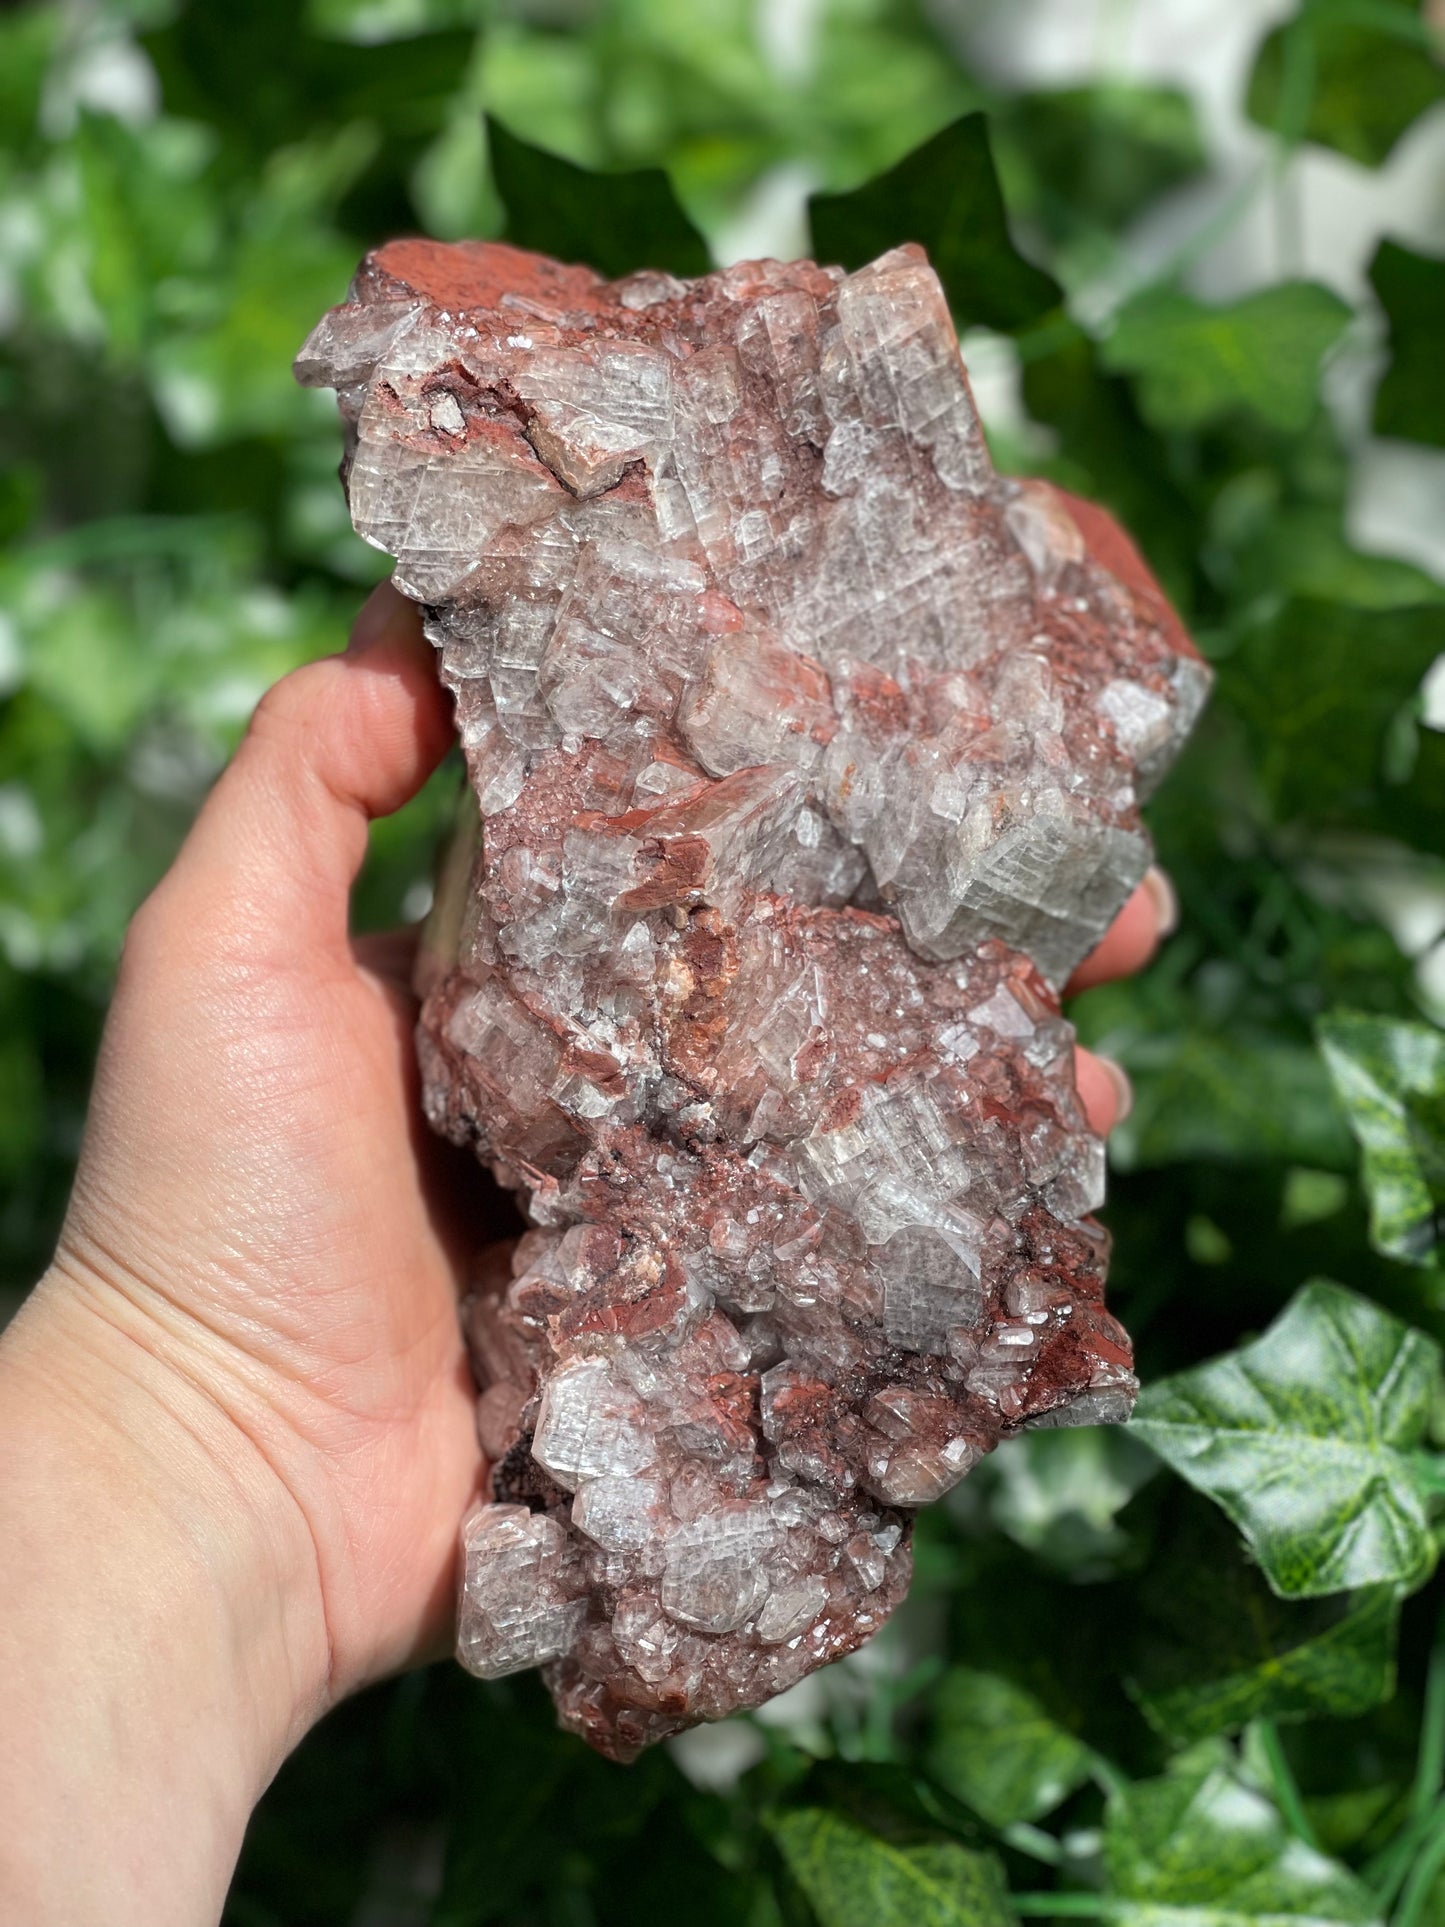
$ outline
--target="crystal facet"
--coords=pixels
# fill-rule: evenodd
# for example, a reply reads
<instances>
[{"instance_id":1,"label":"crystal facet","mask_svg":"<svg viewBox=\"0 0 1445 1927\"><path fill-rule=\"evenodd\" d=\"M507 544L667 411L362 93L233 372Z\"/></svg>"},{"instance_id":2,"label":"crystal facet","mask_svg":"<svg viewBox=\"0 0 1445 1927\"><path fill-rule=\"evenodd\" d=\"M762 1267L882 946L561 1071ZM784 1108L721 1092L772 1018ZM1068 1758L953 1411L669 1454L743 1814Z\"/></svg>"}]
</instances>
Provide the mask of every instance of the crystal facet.
<instances>
[{"instance_id":1,"label":"crystal facet","mask_svg":"<svg viewBox=\"0 0 1445 1927\"><path fill-rule=\"evenodd\" d=\"M1125 1418L1135 1389L1127 1337L1104 1309L1103 1157L1078 1102L1057 989L1102 933L1149 862L1138 810L1199 713L1209 678L1136 554L1101 510L992 470L940 285L919 248L901 247L853 275L807 263L748 262L688 284L650 273L615 282L500 245L395 242L373 254L301 351L299 378L339 391L352 519L422 607L465 748L472 788L423 947L420 1043L428 1117L522 1195L533 1229L485 1258L465 1309L491 1493L465 1525L459 1657L484 1677L544 1664L564 1721L613 1757L775 1694L873 1633L907 1590L911 1510L945 1493L998 1440L1026 1426Z\"/></svg>"}]
</instances>

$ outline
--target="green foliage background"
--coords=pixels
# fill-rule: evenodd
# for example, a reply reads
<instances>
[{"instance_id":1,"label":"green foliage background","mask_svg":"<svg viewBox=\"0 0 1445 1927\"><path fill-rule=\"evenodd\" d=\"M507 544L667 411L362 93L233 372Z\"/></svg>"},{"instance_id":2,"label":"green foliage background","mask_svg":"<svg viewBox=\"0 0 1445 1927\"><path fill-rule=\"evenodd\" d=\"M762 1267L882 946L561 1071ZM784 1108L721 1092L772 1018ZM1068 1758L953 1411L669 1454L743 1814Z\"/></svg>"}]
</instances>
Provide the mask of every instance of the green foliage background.
<instances>
[{"instance_id":1,"label":"green foliage background","mask_svg":"<svg viewBox=\"0 0 1445 1927\"><path fill-rule=\"evenodd\" d=\"M1445 1919L1445 1646L1439 1645L1445 1295L1436 1247L1445 1203L1445 1040L1399 932L1398 904L1441 898L1445 738L1422 724L1421 680L1445 647L1445 587L1408 564L1358 552L1344 525L1354 446L1324 398L1335 368L1373 365L1377 432L1445 445L1445 265L1387 239L1360 309L1293 277L1222 308L1189 294L1180 257L1146 288L1117 273L1127 224L1205 163L1187 98L1125 83L1002 97L966 70L914 0L822 0L809 76L766 58L743 0L249 0L79 0L0 11L0 1287L15 1297L44 1264L64 1199L98 1027L125 920L163 866L264 684L298 660L336 646L381 564L345 523L330 400L291 385L290 356L368 245L396 231L498 234L627 266L697 263L770 169L807 167L815 246L850 263L905 237L928 242L962 325L1010 343L1025 413L993 424L996 455L1101 497L1132 527L1219 672L1216 702L1152 819L1184 904L1183 927L1145 978L1079 1000L1082 1034L1129 1065L1139 1102L1113 1147L1114 1303L1135 1334L1148 1391L1130 1432L1038 1433L1007 1448L921 1523L916 1598L889 1634L778 1715L622 1772L555 1733L534 1680L482 1687L440 1667L347 1705L300 1749L258 1814L227 1912L235 1926L507 1922L1005 1926L1034 1914L1164 1923ZM1445 74L1410 0L1309 0L1257 49L1247 107L1273 137L1261 194L1305 140L1375 167L1445 91ZM452 777L377 832L357 914L369 924L416 913ZM601 185L578 168L655 170Z\"/></svg>"}]
</instances>

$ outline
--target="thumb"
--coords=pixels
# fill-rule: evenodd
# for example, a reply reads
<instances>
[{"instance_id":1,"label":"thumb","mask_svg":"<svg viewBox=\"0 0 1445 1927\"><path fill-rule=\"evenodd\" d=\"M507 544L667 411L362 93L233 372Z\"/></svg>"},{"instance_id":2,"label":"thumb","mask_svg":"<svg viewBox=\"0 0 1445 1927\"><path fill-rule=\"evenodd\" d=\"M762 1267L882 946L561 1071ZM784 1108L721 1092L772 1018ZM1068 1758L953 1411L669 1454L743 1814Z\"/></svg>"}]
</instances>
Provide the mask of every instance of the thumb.
<instances>
[{"instance_id":1,"label":"thumb","mask_svg":"<svg viewBox=\"0 0 1445 1927\"><path fill-rule=\"evenodd\" d=\"M325 952L346 957L349 892L365 855L369 821L397 810L419 790L453 740L449 702L438 682L416 608L387 582L376 589L361 610L346 653L302 666L265 693L237 753L212 791L159 894L193 927L236 931L259 948L273 941L291 954Z\"/></svg>"}]
</instances>

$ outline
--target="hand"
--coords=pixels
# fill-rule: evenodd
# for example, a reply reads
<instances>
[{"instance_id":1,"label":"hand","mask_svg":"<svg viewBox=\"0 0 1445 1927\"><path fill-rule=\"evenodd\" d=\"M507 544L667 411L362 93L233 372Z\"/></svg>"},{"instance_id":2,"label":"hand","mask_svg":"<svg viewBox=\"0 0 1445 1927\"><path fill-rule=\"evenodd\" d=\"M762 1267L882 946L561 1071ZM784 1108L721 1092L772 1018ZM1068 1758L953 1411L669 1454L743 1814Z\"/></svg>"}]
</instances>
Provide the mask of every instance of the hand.
<instances>
[{"instance_id":1,"label":"hand","mask_svg":"<svg viewBox=\"0 0 1445 1927\"><path fill-rule=\"evenodd\" d=\"M450 716L413 608L387 587L368 602L346 655L303 668L270 692L170 872L133 922L106 1030L75 1190L54 1264L0 1344L0 1533L8 1593L0 1622L0 1918L29 1923L194 1922L218 1915L249 1809L289 1747L338 1695L444 1645L449 1637L457 1528L480 1479L472 1390L454 1313L461 1255L442 1180L485 1176L420 1122L403 944L347 941L348 896L372 817L395 810L417 790L451 741Z\"/></svg>"},{"instance_id":2,"label":"hand","mask_svg":"<svg viewBox=\"0 0 1445 1927\"><path fill-rule=\"evenodd\" d=\"M420 1120L404 940L348 940L348 893L365 851L367 823L414 795L450 742L450 718L413 607L386 586L368 601L346 654L301 669L271 690L168 875L134 920L107 1025L76 1186L55 1262L0 1347L0 1464L15 1449L0 1487L0 1531L29 1546L28 1579L0 1634L0 1699L21 1679L12 1786L0 1761L0 1807L30 1817L11 1904L26 1921L192 1922L218 1910L250 1806L288 1748L338 1695L441 1648L450 1637L457 1526L483 1475L454 1300L487 1194L480 1172L427 1133ZM1078 986L1139 967L1167 922L1168 885L1150 877L1075 981ZM115 1842L101 1889L55 1831L61 1788ZM1095 1128L1108 1130L1128 1097L1122 1073L1081 1051L1080 1090ZM0 1915L11 1894L0 1854Z\"/></svg>"}]
</instances>

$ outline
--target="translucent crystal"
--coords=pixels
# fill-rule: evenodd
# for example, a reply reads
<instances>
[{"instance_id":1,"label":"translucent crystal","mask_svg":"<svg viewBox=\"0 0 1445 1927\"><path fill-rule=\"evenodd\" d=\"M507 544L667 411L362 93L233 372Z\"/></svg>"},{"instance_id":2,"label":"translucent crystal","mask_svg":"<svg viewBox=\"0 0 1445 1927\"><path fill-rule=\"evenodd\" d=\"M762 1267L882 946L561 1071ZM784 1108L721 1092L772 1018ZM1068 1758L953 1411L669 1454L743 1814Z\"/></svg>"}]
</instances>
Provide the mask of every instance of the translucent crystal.
<instances>
[{"instance_id":1,"label":"translucent crystal","mask_svg":"<svg viewBox=\"0 0 1445 1927\"><path fill-rule=\"evenodd\" d=\"M476 1508L463 1528L464 1573L458 1635L458 1652L470 1669L485 1678L494 1678L542 1664L567 1651L586 1615L586 1601L568 1580L575 1567L565 1533L555 1519L522 1506L493 1504Z\"/></svg>"},{"instance_id":2,"label":"translucent crystal","mask_svg":"<svg viewBox=\"0 0 1445 1927\"><path fill-rule=\"evenodd\" d=\"M690 284L646 273L618 283L497 244L394 242L375 253L302 350L298 378L339 392L352 519L419 603L455 710L472 783L422 951L420 1052L428 1117L520 1194L534 1229L484 1258L464 1313L491 1493L466 1524L458 1654L486 1677L543 1664L564 1722L615 1757L778 1692L867 1639L905 1594L912 1510L944 1493L999 1439L1026 1427L1123 1419L1135 1391L1127 1338L1103 1308L1102 1148L1085 1125L1057 991L1141 877L1150 855L1138 811L1197 716L1209 679L1140 561L1108 517L1048 486L993 473L940 285L919 248L904 246L852 275L808 263L747 262Z\"/></svg>"}]
</instances>

